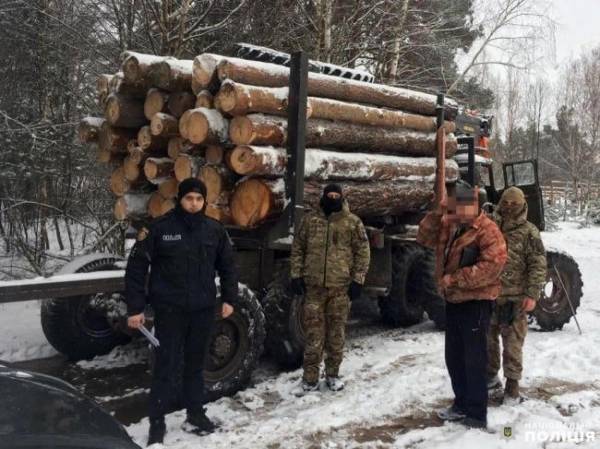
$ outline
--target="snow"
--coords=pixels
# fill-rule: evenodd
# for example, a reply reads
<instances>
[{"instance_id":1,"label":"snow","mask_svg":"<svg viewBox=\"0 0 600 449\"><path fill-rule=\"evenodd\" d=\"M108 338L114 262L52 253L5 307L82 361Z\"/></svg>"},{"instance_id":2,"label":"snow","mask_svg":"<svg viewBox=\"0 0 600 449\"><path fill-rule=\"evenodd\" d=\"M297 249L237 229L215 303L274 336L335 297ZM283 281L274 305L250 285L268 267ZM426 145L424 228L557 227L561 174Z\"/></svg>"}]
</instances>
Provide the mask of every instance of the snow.
<instances>
[{"instance_id":1,"label":"snow","mask_svg":"<svg viewBox=\"0 0 600 449\"><path fill-rule=\"evenodd\" d=\"M209 129L215 132L221 142L226 142L228 138L229 126L229 121L223 117L221 113L216 110L212 109L202 108L197 108L196 110L201 112L205 117L208 121Z\"/></svg>"},{"instance_id":2,"label":"snow","mask_svg":"<svg viewBox=\"0 0 600 449\"><path fill-rule=\"evenodd\" d=\"M600 228L579 229L576 224L566 223L558 232L542 234L546 244L569 252L579 262L585 284L584 296L578 315L584 334L580 337L572 320L562 331L543 333L531 329L526 341L523 387L529 399L520 405L495 405L489 408L489 432L468 430L457 424L442 424L432 417L435 410L449 404L452 396L443 356L443 334L434 330L430 321L407 329L390 330L348 341L341 374L346 382L346 389L337 393L322 391L300 398L293 397L292 391L301 379L301 371L297 370L259 381L252 387L229 398L223 398L207 406L207 414L221 425L221 430L213 435L201 437L191 435L180 429L186 414L181 411L168 415L165 448L190 449L194 447L235 448L339 448L494 449L571 449L576 435L600 431L600 293L600 279L595 272L600 260ZM145 419L128 427L129 432L139 444L145 444L149 422ZM577 448L598 448L598 442L582 438ZM564 443L546 441L558 435L566 438ZM512 437L503 437L504 427L512 427Z\"/></svg>"},{"instance_id":3,"label":"snow","mask_svg":"<svg viewBox=\"0 0 600 449\"><path fill-rule=\"evenodd\" d=\"M122 270L109 270L105 271L100 271L87 273L83 273L61 274L52 276L48 278L44 277L38 277L31 279L4 281L0 281L0 287L16 287L27 284L28 285L34 285L48 283L62 282L79 281L90 280L105 279L117 277L124 277L126 271Z\"/></svg>"}]
</instances>

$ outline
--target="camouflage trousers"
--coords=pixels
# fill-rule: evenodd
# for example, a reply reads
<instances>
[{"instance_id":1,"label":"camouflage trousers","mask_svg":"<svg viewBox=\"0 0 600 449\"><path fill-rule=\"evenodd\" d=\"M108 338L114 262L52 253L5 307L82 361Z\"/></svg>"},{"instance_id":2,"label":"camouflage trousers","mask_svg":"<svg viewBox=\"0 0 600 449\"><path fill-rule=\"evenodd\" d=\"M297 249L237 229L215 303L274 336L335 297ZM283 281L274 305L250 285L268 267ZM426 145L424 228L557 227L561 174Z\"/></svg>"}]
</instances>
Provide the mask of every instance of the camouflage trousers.
<instances>
[{"instance_id":1,"label":"camouflage trousers","mask_svg":"<svg viewBox=\"0 0 600 449\"><path fill-rule=\"evenodd\" d=\"M306 339L303 364L304 372L303 378L306 382L315 383L319 380L320 366L324 351L326 351L325 370L327 376L338 376L339 370L343 357L343 351L345 339L345 327L347 322L350 306L346 287L334 288L327 288L308 285L303 308L304 318L303 322Z\"/></svg>"},{"instance_id":2,"label":"camouflage trousers","mask_svg":"<svg viewBox=\"0 0 600 449\"><path fill-rule=\"evenodd\" d=\"M496 305L492 315L490 329L488 336L488 364L487 373L490 378L498 374L501 363L501 356L504 375L507 378L517 380L521 379L523 367L523 346L528 327L527 313L520 310L520 302L513 303L514 311L514 316L510 324L504 323L499 317L502 313L501 307L507 307ZM502 340L502 354L500 347L500 337Z\"/></svg>"}]
</instances>

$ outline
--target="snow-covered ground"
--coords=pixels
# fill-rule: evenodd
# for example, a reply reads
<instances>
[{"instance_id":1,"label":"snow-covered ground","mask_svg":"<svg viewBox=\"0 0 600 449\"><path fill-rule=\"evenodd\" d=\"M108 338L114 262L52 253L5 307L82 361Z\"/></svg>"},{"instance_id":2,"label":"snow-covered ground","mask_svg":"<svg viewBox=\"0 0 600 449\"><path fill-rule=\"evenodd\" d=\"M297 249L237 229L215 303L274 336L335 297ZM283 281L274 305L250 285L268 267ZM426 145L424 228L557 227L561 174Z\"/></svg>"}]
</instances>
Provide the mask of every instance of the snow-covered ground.
<instances>
[{"instance_id":1,"label":"snow-covered ground","mask_svg":"<svg viewBox=\"0 0 600 449\"><path fill-rule=\"evenodd\" d=\"M560 223L560 230L543 236L547 245L570 253L579 263L584 282L584 296L577 315L584 333L580 337L573 319L559 332L543 333L531 330L526 340L525 355L524 392L530 399L517 406L500 405L493 399L489 412L489 432L467 430L456 424L443 424L435 416L435 410L450 403L452 394L443 359L443 334L434 330L430 321L408 329L389 330L378 334L352 338L348 342L342 374L348 386L338 394L325 391L298 399L291 394L300 379L301 371L257 377L254 387L208 405L208 414L221 424L221 431L206 437L193 436L180 430L185 416L181 411L167 417L168 432L164 447L179 449L202 447L227 448L357 448L472 449L519 448L570 449L575 447L572 437L583 437L577 448L600 448L600 276L596 275L600 260L600 227L579 229L576 223ZM0 305L0 359L18 360L53 354L40 329L38 303ZM81 368L92 369L98 365L122 366L131 362L131 356L120 349L102 358L80 363ZM145 445L149 421L145 419L128 427L128 431L141 446ZM549 437L566 436L565 442L548 442ZM512 436L504 436L504 428L511 428ZM595 432L595 441L588 435Z\"/></svg>"},{"instance_id":2,"label":"snow-covered ground","mask_svg":"<svg viewBox=\"0 0 600 449\"><path fill-rule=\"evenodd\" d=\"M457 424L443 424L435 418L435 409L450 403L452 393L443 358L443 334L433 330L430 322L409 329L394 330L349 341L342 372L348 387L338 394L324 391L298 399L291 392L302 376L299 370L265 380L231 398L224 398L208 406L208 414L222 425L220 432L204 437L192 436L180 429L185 413L177 412L167 417L168 432L165 447L183 449L200 447L223 448L331 448L496 449L569 449L575 447L573 438L580 438L577 448L600 448L600 292L600 277L596 274L600 261L600 228L577 229L577 224L562 224L560 232L544 234L546 245L568 251L579 263L584 279L584 296L578 315L584 334L580 336L572 319L560 332L546 333L531 331L526 340L524 390L529 399L517 406L499 405L495 400L489 411L489 432L465 429ZM149 422L145 419L127 428L138 444L145 444ZM548 442L559 437L565 437L565 442ZM511 437L504 436L505 428L511 430Z\"/></svg>"}]
</instances>

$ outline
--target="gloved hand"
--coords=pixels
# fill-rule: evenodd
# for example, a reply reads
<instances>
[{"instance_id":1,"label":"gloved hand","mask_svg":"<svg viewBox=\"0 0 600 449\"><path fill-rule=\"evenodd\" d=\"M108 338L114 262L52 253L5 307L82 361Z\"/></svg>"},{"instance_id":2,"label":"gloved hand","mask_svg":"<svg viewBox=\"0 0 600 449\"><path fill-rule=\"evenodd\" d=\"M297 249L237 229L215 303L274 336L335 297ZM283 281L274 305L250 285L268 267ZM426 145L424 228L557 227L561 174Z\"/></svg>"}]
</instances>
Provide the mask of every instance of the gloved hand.
<instances>
[{"instance_id":1,"label":"gloved hand","mask_svg":"<svg viewBox=\"0 0 600 449\"><path fill-rule=\"evenodd\" d=\"M355 281L352 281L348 289L348 295L350 299L350 301L360 298L362 291L363 285Z\"/></svg>"},{"instance_id":2,"label":"gloved hand","mask_svg":"<svg viewBox=\"0 0 600 449\"><path fill-rule=\"evenodd\" d=\"M299 296L305 295L306 291L306 286L303 278L299 278L292 278L291 281L291 286L292 292L296 295L301 295Z\"/></svg>"}]
</instances>

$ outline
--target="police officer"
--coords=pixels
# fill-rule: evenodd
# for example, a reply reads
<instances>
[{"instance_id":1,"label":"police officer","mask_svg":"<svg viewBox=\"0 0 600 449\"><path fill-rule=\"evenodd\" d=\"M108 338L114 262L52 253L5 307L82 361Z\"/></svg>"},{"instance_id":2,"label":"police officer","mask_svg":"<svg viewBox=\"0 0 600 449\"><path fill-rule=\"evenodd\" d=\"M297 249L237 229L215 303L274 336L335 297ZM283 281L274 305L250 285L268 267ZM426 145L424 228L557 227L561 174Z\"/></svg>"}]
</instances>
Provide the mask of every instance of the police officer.
<instances>
[{"instance_id":1,"label":"police officer","mask_svg":"<svg viewBox=\"0 0 600 449\"><path fill-rule=\"evenodd\" d=\"M306 338L303 381L295 393L298 396L317 389L323 350L327 352L325 363L326 385L333 391L340 391L345 386L339 377L339 369L342 361L345 336L345 328L349 311L349 299L355 299L360 296L370 262L370 250L367 236L360 218L350 212L339 185L330 183L324 189L320 204L320 210L304 216L293 242L291 256L291 282L294 293L298 295L305 295L304 310L304 327Z\"/></svg>"},{"instance_id":2,"label":"police officer","mask_svg":"<svg viewBox=\"0 0 600 449\"><path fill-rule=\"evenodd\" d=\"M527 312L534 310L546 277L546 268L547 264L544 247L538 229L527 220L528 209L523 191L516 187L510 187L504 191L493 217L503 234L508 246L508 260L502 275L502 292L496 302L496 307L492 316L490 332L488 340L489 359L488 368L488 388L493 389L502 385L497 374L501 363L500 335L503 343L502 359L503 369L506 380L504 395L504 403L516 403L520 401L519 383L523 368L522 352L528 325Z\"/></svg>"},{"instance_id":3,"label":"police officer","mask_svg":"<svg viewBox=\"0 0 600 449\"><path fill-rule=\"evenodd\" d=\"M129 257L125 280L129 327L136 329L144 325L145 318L144 311L148 302L154 310L154 329L160 345L156 350L156 360L151 387L149 410L150 427L148 444L161 443L166 432L164 415L183 406L187 409L187 427L194 433L212 432L215 427L205 414L203 392L204 388L203 369L218 306L222 317L231 315L237 299L238 283L232 248L225 228L218 222L204 215L206 194L206 187L199 179L189 178L179 184L177 208L157 219L147 228L141 230ZM216 302L215 270L220 275L222 306ZM151 268L147 298L145 282L149 266ZM176 385L182 385L184 391L177 391Z\"/></svg>"}]
</instances>

